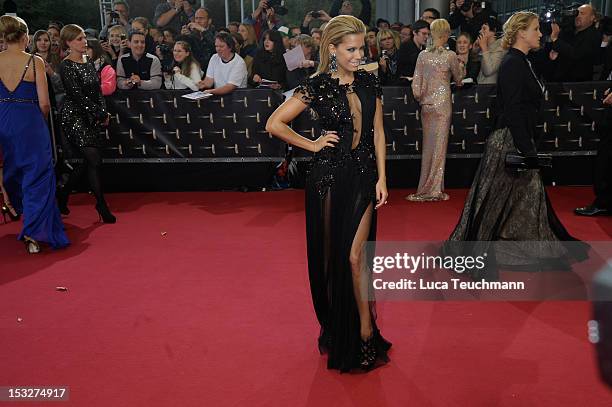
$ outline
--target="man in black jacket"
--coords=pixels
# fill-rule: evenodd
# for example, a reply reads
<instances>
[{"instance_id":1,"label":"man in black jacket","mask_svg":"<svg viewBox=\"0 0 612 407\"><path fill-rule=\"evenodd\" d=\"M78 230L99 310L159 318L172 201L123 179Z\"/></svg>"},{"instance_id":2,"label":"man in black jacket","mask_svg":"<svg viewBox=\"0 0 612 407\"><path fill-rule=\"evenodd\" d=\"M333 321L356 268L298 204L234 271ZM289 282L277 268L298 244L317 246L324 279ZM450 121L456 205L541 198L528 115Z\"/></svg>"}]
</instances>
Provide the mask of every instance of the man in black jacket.
<instances>
[{"instance_id":1,"label":"man in black jacket","mask_svg":"<svg viewBox=\"0 0 612 407\"><path fill-rule=\"evenodd\" d=\"M398 63L397 67L398 77L413 77L416 64L419 53L424 49L430 32L429 24L423 20L418 20L413 25L413 40L401 45L397 57Z\"/></svg>"},{"instance_id":2,"label":"man in black jacket","mask_svg":"<svg viewBox=\"0 0 612 407\"><path fill-rule=\"evenodd\" d=\"M209 60L216 52L214 43L216 33L210 15L209 10L205 8L199 8L195 13L194 22L191 22L182 28L180 40L186 41L190 44L194 57L199 63L203 72L206 72Z\"/></svg>"},{"instance_id":3,"label":"man in black jacket","mask_svg":"<svg viewBox=\"0 0 612 407\"><path fill-rule=\"evenodd\" d=\"M575 18L575 31L572 33L561 32L559 25L555 23L552 24L551 42L553 52L551 58L556 58L556 65L552 79L553 81L564 82L572 82L589 81L593 80L593 68L599 59L600 47L602 37L601 32L596 29L594 24L596 19L595 9L590 5L586 4L578 7L578 14Z\"/></svg>"}]
</instances>

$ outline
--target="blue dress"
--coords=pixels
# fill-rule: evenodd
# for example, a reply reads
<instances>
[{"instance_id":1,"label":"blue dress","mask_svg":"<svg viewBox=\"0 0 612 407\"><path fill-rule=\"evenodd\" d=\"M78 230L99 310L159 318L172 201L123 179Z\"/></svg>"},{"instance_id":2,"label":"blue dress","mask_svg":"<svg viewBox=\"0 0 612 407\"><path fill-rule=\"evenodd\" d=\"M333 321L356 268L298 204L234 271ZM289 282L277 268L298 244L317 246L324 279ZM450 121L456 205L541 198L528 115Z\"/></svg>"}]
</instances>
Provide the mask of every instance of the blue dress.
<instances>
[{"instance_id":1,"label":"blue dress","mask_svg":"<svg viewBox=\"0 0 612 407\"><path fill-rule=\"evenodd\" d=\"M0 79L0 143L4 157L4 186L16 211L23 214L23 228L17 239L21 240L25 235L39 242L48 243L53 249L68 246L69 241L65 233L55 198L56 181L53 167L50 134L44 117L39 107L35 82L24 81L27 66L16 89L10 92ZM32 57L28 64L35 62Z\"/></svg>"}]
</instances>

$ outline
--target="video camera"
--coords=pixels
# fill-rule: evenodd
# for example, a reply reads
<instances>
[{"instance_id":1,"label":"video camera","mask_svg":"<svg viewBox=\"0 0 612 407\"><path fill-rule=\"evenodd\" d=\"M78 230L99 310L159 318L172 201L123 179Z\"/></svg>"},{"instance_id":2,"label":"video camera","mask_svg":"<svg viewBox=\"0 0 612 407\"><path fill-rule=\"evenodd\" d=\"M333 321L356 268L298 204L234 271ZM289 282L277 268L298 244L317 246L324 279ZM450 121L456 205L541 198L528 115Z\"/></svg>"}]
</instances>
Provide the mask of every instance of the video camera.
<instances>
[{"instance_id":1,"label":"video camera","mask_svg":"<svg viewBox=\"0 0 612 407\"><path fill-rule=\"evenodd\" d=\"M578 13L578 8L581 4L576 3L566 6L561 2L546 4L540 15L540 30L543 35L550 35L552 32L552 23L558 24L562 32L573 32L575 28L575 18Z\"/></svg>"}]
</instances>

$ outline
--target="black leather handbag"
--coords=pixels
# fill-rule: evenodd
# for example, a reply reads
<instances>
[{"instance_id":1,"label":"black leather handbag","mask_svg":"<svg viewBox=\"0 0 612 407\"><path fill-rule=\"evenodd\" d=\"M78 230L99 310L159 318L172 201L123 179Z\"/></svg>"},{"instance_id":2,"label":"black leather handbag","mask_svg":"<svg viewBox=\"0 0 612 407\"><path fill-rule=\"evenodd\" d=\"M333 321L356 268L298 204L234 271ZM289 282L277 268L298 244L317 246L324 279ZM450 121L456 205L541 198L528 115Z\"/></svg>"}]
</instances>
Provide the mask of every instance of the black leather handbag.
<instances>
[{"instance_id":1,"label":"black leather handbag","mask_svg":"<svg viewBox=\"0 0 612 407\"><path fill-rule=\"evenodd\" d=\"M508 152L505 157L505 167L508 169L519 170L539 169L544 168L548 168L552 167L552 155L548 154L540 153L537 154L537 160L530 160L526 158L523 154L516 152Z\"/></svg>"}]
</instances>

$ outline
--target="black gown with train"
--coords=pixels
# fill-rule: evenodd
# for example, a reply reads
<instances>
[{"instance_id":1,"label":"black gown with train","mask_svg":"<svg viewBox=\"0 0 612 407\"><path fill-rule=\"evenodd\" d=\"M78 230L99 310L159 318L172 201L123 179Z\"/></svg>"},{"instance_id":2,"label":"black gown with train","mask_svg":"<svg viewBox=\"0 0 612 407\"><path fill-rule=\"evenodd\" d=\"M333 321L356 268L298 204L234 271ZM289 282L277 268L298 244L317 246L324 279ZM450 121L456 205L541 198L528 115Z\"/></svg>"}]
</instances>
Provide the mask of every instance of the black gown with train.
<instances>
[{"instance_id":1,"label":"black gown with train","mask_svg":"<svg viewBox=\"0 0 612 407\"><path fill-rule=\"evenodd\" d=\"M342 85L328 74L321 74L307 79L305 83L297 88L294 95L308 105L315 125L315 136L324 131L336 131L340 140L333 149L328 147L314 154L306 184L306 224L309 277L314 308L321 327L319 339L319 351L328 354L328 368L348 371L353 368L363 367L364 360L369 360L368 368L388 361L387 352L391 344L382 337L376 325L375 305L371 295L369 304L373 333L368 349L364 349L360 334L360 319L353 287L352 271L349 256L354 238L360 225L368 230L368 241L376 241L375 187L377 180L377 174L374 145L374 120L377 98L381 97L382 90L376 76L362 71L357 71L352 84ZM368 283L371 288L371 273L367 269Z\"/></svg>"},{"instance_id":2,"label":"black gown with train","mask_svg":"<svg viewBox=\"0 0 612 407\"><path fill-rule=\"evenodd\" d=\"M537 271L552 266L567 267L572 260L584 260L588 247L585 243L579 242L569 234L554 212L544 186L539 168L519 172L505 168L505 155L510 152L519 152L525 155L529 161L537 159L537 123L544 87L537 78L526 55L518 49L511 48L502 61L498 76L496 129L489 135L482 157L460 218L445 247L446 254L453 255L465 254L466 250L476 249L495 253L495 258L490 259L491 265L516 269ZM497 279L497 269L491 267L486 270L471 276L477 278ZM453 242L479 242L470 246ZM504 242L495 245L486 242Z\"/></svg>"}]
</instances>

